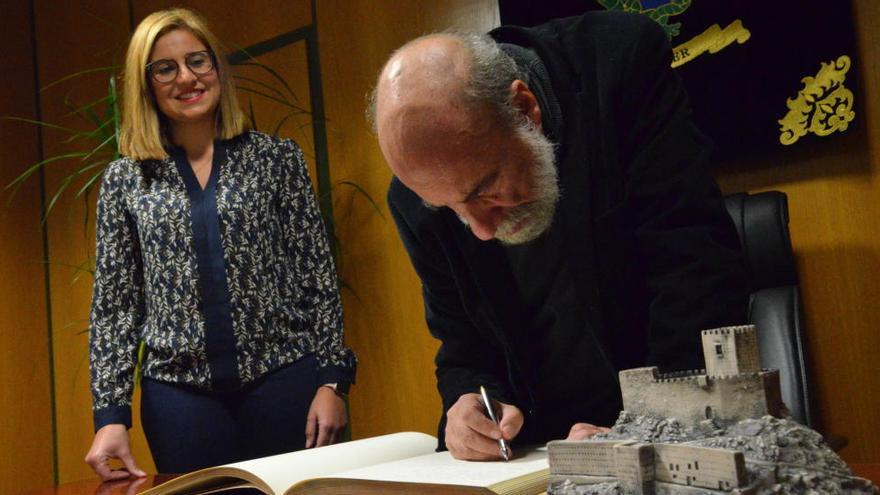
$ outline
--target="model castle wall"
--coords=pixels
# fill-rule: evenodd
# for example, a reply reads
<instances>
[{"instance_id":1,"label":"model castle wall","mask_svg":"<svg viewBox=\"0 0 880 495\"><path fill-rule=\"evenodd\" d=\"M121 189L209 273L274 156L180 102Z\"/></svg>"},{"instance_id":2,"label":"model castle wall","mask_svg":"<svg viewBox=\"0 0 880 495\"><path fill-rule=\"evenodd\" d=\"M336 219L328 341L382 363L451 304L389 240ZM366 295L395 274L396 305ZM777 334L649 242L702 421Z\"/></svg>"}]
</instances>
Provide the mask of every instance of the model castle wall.
<instances>
[{"instance_id":1,"label":"model castle wall","mask_svg":"<svg viewBox=\"0 0 880 495\"><path fill-rule=\"evenodd\" d=\"M764 371L745 375L722 377L709 377L705 375L669 378L659 374L656 367L628 370L620 373L620 378L624 409L635 414L648 414L657 416L674 417L685 424L695 424L705 419L714 418L733 421L770 415L780 417L783 411L778 384L778 371Z\"/></svg>"},{"instance_id":2,"label":"model castle wall","mask_svg":"<svg viewBox=\"0 0 880 495\"><path fill-rule=\"evenodd\" d=\"M770 415L781 417L785 410L782 402L777 370L761 370L756 336L754 326L739 326L704 331L702 335L706 370L661 375L656 367L631 369L619 373L624 409L635 414L646 414L676 418L684 423L695 424L704 419L713 418L733 421Z\"/></svg>"},{"instance_id":3,"label":"model castle wall","mask_svg":"<svg viewBox=\"0 0 880 495\"><path fill-rule=\"evenodd\" d=\"M744 455L738 451L671 444L653 444L655 459L655 477L657 481L695 486L719 490L728 490L744 486L748 481Z\"/></svg>"},{"instance_id":4,"label":"model castle wall","mask_svg":"<svg viewBox=\"0 0 880 495\"><path fill-rule=\"evenodd\" d=\"M649 444L632 441L561 441L549 442L549 458L551 480L575 479L584 484L597 483L613 480L619 481L625 493L638 495L655 493L655 482L704 488L725 492L744 487L748 482L743 453L736 451L692 446L685 444Z\"/></svg>"}]
</instances>

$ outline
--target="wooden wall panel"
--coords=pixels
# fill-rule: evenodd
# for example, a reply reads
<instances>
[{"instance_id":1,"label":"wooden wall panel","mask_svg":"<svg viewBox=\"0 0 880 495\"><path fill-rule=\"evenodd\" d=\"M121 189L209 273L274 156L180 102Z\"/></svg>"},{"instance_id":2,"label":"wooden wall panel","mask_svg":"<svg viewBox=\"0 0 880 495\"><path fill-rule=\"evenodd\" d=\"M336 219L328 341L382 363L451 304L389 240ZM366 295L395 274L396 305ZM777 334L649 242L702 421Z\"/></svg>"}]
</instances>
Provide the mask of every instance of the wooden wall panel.
<instances>
[{"instance_id":1,"label":"wooden wall panel","mask_svg":"<svg viewBox=\"0 0 880 495\"><path fill-rule=\"evenodd\" d=\"M351 188L338 187L334 194L336 227L341 243L340 269L343 279L354 289L343 291L346 319L347 340L359 357L358 381L351 394L352 431L355 439L402 430L414 430L435 434L441 407L433 372L433 360L438 343L430 337L425 324L419 282L400 241L385 203L385 193L391 177L364 116L366 95L372 87L382 65L393 50L413 37L452 26L484 32L498 24L497 4L490 0L451 0L431 2L402 2L391 0L320 0L317 5L317 19L328 126L329 153L333 180L351 180L364 188L381 207L382 215L377 214L367 201Z\"/></svg>"},{"instance_id":2,"label":"wooden wall panel","mask_svg":"<svg viewBox=\"0 0 880 495\"><path fill-rule=\"evenodd\" d=\"M311 23L311 7L310 0L254 0L242 1L220 0L132 0L135 25L152 12L166 8L177 7L185 7L195 10L204 16L215 35L232 50L249 46L293 30Z\"/></svg>"},{"instance_id":3,"label":"wooden wall panel","mask_svg":"<svg viewBox=\"0 0 880 495\"><path fill-rule=\"evenodd\" d=\"M8 206L9 193L4 191L0 196L0 323L0 445L5 446L0 452L0 493L8 493L23 489L31 489L53 483L51 396L49 369L46 293L42 260L43 250L40 220L40 190L38 181L32 180L23 186ZM0 85L0 115L36 118L31 22L28 2L16 2L6 7L0 19L0 70L4 75L4 84ZM38 160L38 129L28 124L0 119L0 187L6 187L27 165Z\"/></svg>"},{"instance_id":4,"label":"wooden wall panel","mask_svg":"<svg viewBox=\"0 0 880 495\"><path fill-rule=\"evenodd\" d=\"M237 75L258 80L271 86L282 94L277 94L252 82L239 80L240 88L254 88L275 98L282 99L288 104L284 104L239 88L239 97L243 110L249 113L252 107L257 130L269 134L276 134L281 137L293 139L302 149L309 164L311 180L316 184L315 151L313 137L306 49L306 41L300 41L257 57L258 62L267 66L278 73L287 83L292 91L294 97L262 68L251 66L238 66L233 69ZM294 105L296 109L287 105Z\"/></svg>"},{"instance_id":5,"label":"wooden wall panel","mask_svg":"<svg viewBox=\"0 0 880 495\"><path fill-rule=\"evenodd\" d=\"M716 176L725 192L779 189L788 194L791 220L790 229L800 275L807 337L811 355L813 383L823 432L849 437L850 445L841 452L848 462L880 462L880 375L877 371L877 351L880 347L880 310L875 302L880 295L880 143L880 5L871 0L853 0L861 75L857 105L859 128L850 134L796 147L761 159L723 165Z\"/></svg>"},{"instance_id":6,"label":"wooden wall panel","mask_svg":"<svg viewBox=\"0 0 880 495\"><path fill-rule=\"evenodd\" d=\"M88 204L68 193L59 200L48 220L50 272L50 286L55 368L56 421L58 434L58 475L61 482L82 479L95 476L82 460L91 443L93 434L90 397L88 385L88 337L86 332L92 280L74 268L85 263L92 252L94 243L93 218L95 193ZM62 4L45 0L36 0L38 67L41 81L45 85L74 72L121 62L129 33L129 13L127 4L110 0L81 0ZM63 103L66 98L81 105L106 94L110 73L102 73L82 77L54 86L42 92L42 114L46 121L81 129L89 127L71 115ZM57 189L66 175L84 162L70 160L53 165L46 172L46 189L49 196ZM62 142L67 136L57 132L46 132L44 142L45 157L84 148L80 142L66 144ZM143 442L135 441L136 452L143 458ZM88 228L83 225L87 209L92 220ZM142 461L149 468L148 457Z\"/></svg>"}]
</instances>

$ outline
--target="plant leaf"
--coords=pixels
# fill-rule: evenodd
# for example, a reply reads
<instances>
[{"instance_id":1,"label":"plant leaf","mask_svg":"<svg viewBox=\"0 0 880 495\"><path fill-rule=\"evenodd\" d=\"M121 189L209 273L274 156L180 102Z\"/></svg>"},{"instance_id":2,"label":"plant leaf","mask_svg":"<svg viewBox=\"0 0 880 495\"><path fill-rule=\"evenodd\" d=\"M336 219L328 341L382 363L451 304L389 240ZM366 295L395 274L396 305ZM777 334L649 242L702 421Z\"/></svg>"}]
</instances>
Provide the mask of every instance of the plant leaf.
<instances>
[{"instance_id":1,"label":"plant leaf","mask_svg":"<svg viewBox=\"0 0 880 495\"><path fill-rule=\"evenodd\" d=\"M251 120L251 124L254 130L258 131L256 118L253 105L253 101L251 97L249 95L248 99L249 109L249 119Z\"/></svg>"},{"instance_id":2,"label":"plant leaf","mask_svg":"<svg viewBox=\"0 0 880 495\"><path fill-rule=\"evenodd\" d=\"M41 221L44 223L46 222L51 211L63 192L78 175L74 173L65 177L62 182L58 187L48 203L45 208L43 216Z\"/></svg>"},{"instance_id":3,"label":"plant leaf","mask_svg":"<svg viewBox=\"0 0 880 495\"><path fill-rule=\"evenodd\" d=\"M101 118L91 107L83 111L83 113L86 117L88 121L97 127L102 127L102 124L105 123L105 119Z\"/></svg>"},{"instance_id":4,"label":"plant leaf","mask_svg":"<svg viewBox=\"0 0 880 495\"><path fill-rule=\"evenodd\" d=\"M90 189L88 189L83 197L84 206L83 225L83 236L84 240L88 243L89 237L88 232L90 213L89 197L90 193Z\"/></svg>"},{"instance_id":5,"label":"plant leaf","mask_svg":"<svg viewBox=\"0 0 880 495\"><path fill-rule=\"evenodd\" d=\"M11 202L17 191L24 181L36 172L42 167L51 163L65 159L78 158L87 154L84 152L73 152L60 155L54 156L31 165L28 169L17 177L11 182L5 186L4 190L11 190L10 197L7 202L7 206Z\"/></svg>"},{"instance_id":6,"label":"plant leaf","mask_svg":"<svg viewBox=\"0 0 880 495\"><path fill-rule=\"evenodd\" d=\"M84 161L91 157L98 151L110 143L115 139L115 135L110 135L101 143L94 148L85 156L80 160Z\"/></svg>"},{"instance_id":7,"label":"plant leaf","mask_svg":"<svg viewBox=\"0 0 880 495\"><path fill-rule=\"evenodd\" d=\"M40 89L41 92L46 90L56 85L68 80L84 75L92 73L100 72L115 71L121 67L118 65L110 65L112 66L107 66L88 69L81 70L67 75L48 84Z\"/></svg>"},{"instance_id":8,"label":"plant leaf","mask_svg":"<svg viewBox=\"0 0 880 495\"><path fill-rule=\"evenodd\" d=\"M280 98L285 99L285 95L275 87L271 85L257 79L236 74L234 77L236 79L244 81L255 84L264 88L270 91L276 95Z\"/></svg>"},{"instance_id":9,"label":"plant leaf","mask_svg":"<svg viewBox=\"0 0 880 495\"><path fill-rule=\"evenodd\" d=\"M76 192L75 197L79 197L85 194L87 197L91 188L97 180L101 177L105 170L103 169L92 175L80 189ZM105 163L104 161L100 163Z\"/></svg>"},{"instance_id":10,"label":"plant leaf","mask_svg":"<svg viewBox=\"0 0 880 495\"><path fill-rule=\"evenodd\" d=\"M242 91L258 95L275 102L300 111L302 113L308 114L308 112L294 104L285 100L278 98L261 91L257 89L239 85L237 88Z\"/></svg>"},{"instance_id":11,"label":"plant leaf","mask_svg":"<svg viewBox=\"0 0 880 495\"><path fill-rule=\"evenodd\" d=\"M348 186L353 188L356 192L362 195L372 205L374 209L384 220L385 218L383 213L380 207L368 192L364 189L358 184L354 182L347 180L341 180L336 182L336 186L343 185ZM327 194L331 194L329 190Z\"/></svg>"},{"instance_id":12,"label":"plant leaf","mask_svg":"<svg viewBox=\"0 0 880 495\"><path fill-rule=\"evenodd\" d=\"M119 150L119 135L120 125L119 118L120 116L118 106L118 95L116 87L116 78L111 75L109 79L108 92L111 97L112 95L110 107L112 110L115 140L114 151L114 159L120 158L121 154Z\"/></svg>"},{"instance_id":13,"label":"plant leaf","mask_svg":"<svg viewBox=\"0 0 880 495\"><path fill-rule=\"evenodd\" d=\"M58 130L64 132L73 134L77 134L83 132L74 129L61 126L42 121L37 120L18 117L10 116L0 116L0 119L23 122L28 123L42 127Z\"/></svg>"},{"instance_id":14,"label":"plant leaf","mask_svg":"<svg viewBox=\"0 0 880 495\"><path fill-rule=\"evenodd\" d=\"M81 106L70 99L69 95L64 97L63 103L64 107L68 109L70 114L77 117L84 122L92 126L101 127L104 121L94 110L93 108L87 105Z\"/></svg>"},{"instance_id":15,"label":"plant leaf","mask_svg":"<svg viewBox=\"0 0 880 495\"><path fill-rule=\"evenodd\" d=\"M276 71L270 67L258 61L252 56L249 55L251 62L243 62L236 65L241 66L253 66L261 68L270 74L285 87L293 99L298 103L301 103L295 93L284 78Z\"/></svg>"},{"instance_id":16,"label":"plant leaf","mask_svg":"<svg viewBox=\"0 0 880 495\"><path fill-rule=\"evenodd\" d=\"M108 133L101 132L109 125L113 123L113 120L108 120L99 126L89 131L84 131L68 138L61 142L65 143L69 143L74 141L80 138L91 139L102 139L100 138Z\"/></svg>"},{"instance_id":17,"label":"plant leaf","mask_svg":"<svg viewBox=\"0 0 880 495\"><path fill-rule=\"evenodd\" d=\"M358 302L363 303L363 300L359 296L356 290L342 278L338 277L337 282L341 289L349 291L358 301Z\"/></svg>"},{"instance_id":18,"label":"plant leaf","mask_svg":"<svg viewBox=\"0 0 880 495\"><path fill-rule=\"evenodd\" d=\"M51 199L46 207L46 210L43 214L43 222L45 223L48 219L51 212L61 195L74 179L94 168L108 164L106 160L98 160L100 161L93 162L83 167L81 167L67 175L55 191ZM103 167L98 173L98 175L104 173ZM79 193L77 193L75 197L79 197ZM87 207L85 211L89 211Z\"/></svg>"},{"instance_id":19,"label":"plant leaf","mask_svg":"<svg viewBox=\"0 0 880 495\"><path fill-rule=\"evenodd\" d=\"M300 113L296 112L290 112L280 119L274 130L274 131L272 135L277 137L281 129L281 128L287 121L291 117Z\"/></svg>"},{"instance_id":20,"label":"plant leaf","mask_svg":"<svg viewBox=\"0 0 880 495\"><path fill-rule=\"evenodd\" d=\"M102 96L102 97L81 106L73 108L69 113L64 115L64 117L69 117L74 115L78 111L83 111L89 108L91 108L105 102L109 99L109 96ZM70 102L66 96L65 98L65 102Z\"/></svg>"}]
</instances>

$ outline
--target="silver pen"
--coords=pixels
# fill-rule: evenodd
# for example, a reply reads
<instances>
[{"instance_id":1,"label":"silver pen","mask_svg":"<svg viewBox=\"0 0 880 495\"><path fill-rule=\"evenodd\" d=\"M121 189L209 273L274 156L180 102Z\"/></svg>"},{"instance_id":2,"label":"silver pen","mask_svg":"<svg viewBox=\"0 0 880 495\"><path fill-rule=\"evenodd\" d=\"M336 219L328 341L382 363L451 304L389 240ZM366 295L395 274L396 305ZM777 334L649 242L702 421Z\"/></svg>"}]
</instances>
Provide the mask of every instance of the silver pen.
<instances>
[{"instance_id":1,"label":"silver pen","mask_svg":"<svg viewBox=\"0 0 880 495\"><path fill-rule=\"evenodd\" d=\"M485 388L481 384L480 388L480 392L484 406L490 419L497 425L499 422L495 415L491 400ZM501 455L505 461L509 461L509 448L506 441L502 438L498 438L498 442L500 449Z\"/></svg>"}]
</instances>

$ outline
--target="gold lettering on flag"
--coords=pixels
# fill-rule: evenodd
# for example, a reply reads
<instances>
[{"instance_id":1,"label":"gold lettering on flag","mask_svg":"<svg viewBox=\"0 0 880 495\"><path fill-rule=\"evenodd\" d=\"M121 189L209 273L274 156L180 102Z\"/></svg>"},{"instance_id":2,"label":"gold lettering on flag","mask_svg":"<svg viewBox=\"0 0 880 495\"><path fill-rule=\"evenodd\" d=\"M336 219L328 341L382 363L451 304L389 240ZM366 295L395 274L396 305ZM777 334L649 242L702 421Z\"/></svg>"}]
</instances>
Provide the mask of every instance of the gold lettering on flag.
<instances>
[{"instance_id":1,"label":"gold lettering on flag","mask_svg":"<svg viewBox=\"0 0 880 495\"><path fill-rule=\"evenodd\" d=\"M735 42L741 44L745 43L751 36L750 31L744 27L740 19L736 19L722 30L718 24L712 25L703 32L690 40L673 48L673 61L671 65L674 69L694 59L705 52L716 53Z\"/></svg>"}]
</instances>

